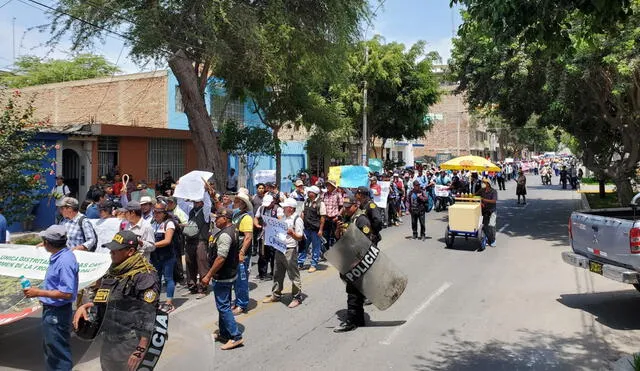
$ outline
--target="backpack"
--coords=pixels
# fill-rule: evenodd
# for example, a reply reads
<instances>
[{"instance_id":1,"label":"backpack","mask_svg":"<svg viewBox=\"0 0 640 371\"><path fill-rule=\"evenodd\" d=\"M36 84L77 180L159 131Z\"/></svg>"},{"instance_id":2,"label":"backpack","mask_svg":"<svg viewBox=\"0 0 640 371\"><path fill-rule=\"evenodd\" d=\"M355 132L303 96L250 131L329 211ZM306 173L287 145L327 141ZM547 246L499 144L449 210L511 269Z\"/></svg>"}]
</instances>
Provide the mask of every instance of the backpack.
<instances>
[{"instance_id":1,"label":"backpack","mask_svg":"<svg viewBox=\"0 0 640 371\"><path fill-rule=\"evenodd\" d=\"M198 225L195 220L199 213L202 212L203 208L202 208L195 213L193 218L189 220L185 226L182 231L182 234L186 236L189 239L193 239L197 237L200 231Z\"/></svg>"},{"instance_id":2,"label":"backpack","mask_svg":"<svg viewBox=\"0 0 640 371\"><path fill-rule=\"evenodd\" d=\"M79 218L78 222L81 232L83 236L84 241L86 242L87 238L86 237L85 231L83 226L83 222L86 218L87 217L83 215ZM96 243L90 251L92 252L95 251L95 250L97 246L97 236L92 226L91 228L91 232L95 238L96 239Z\"/></svg>"}]
</instances>

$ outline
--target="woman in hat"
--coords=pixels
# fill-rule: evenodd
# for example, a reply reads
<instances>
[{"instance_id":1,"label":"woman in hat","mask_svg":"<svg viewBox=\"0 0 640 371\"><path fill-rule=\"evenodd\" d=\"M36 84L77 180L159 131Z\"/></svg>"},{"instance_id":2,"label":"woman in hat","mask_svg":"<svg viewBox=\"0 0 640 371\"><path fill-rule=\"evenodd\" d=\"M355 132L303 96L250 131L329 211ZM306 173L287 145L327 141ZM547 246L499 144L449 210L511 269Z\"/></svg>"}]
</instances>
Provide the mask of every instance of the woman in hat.
<instances>
[{"instance_id":1,"label":"woman in hat","mask_svg":"<svg viewBox=\"0 0 640 371\"><path fill-rule=\"evenodd\" d=\"M522 170L520 169L518 172L518 176L516 180L517 183L516 192L518 199L518 204L521 204L520 199L522 195L523 201L522 205L526 204L526 196L527 192L526 187L526 176L524 175Z\"/></svg>"}]
</instances>

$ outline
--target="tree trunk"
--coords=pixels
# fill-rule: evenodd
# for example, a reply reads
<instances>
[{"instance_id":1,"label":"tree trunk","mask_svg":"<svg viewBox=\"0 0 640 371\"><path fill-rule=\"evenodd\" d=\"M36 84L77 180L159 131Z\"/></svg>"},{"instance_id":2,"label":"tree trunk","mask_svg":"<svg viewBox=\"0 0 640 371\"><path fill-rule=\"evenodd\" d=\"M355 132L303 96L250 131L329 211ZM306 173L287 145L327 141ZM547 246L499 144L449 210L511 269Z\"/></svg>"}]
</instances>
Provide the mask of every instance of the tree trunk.
<instances>
[{"instance_id":1,"label":"tree trunk","mask_svg":"<svg viewBox=\"0 0 640 371\"><path fill-rule=\"evenodd\" d=\"M381 151L381 157L383 161L383 163L388 159L386 158L385 157L385 148L387 140L387 138L383 138L382 140Z\"/></svg>"},{"instance_id":2,"label":"tree trunk","mask_svg":"<svg viewBox=\"0 0 640 371\"><path fill-rule=\"evenodd\" d=\"M613 179L616 186L617 190L618 201L621 206L625 207L629 205L634 195L632 185L630 179L626 178L622 179Z\"/></svg>"},{"instance_id":3,"label":"tree trunk","mask_svg":"<svg viewBox=\"0 0 640 371\"><path fill-rule=\"evenodd\" d=\"M210 117L205 105L204 92L200 87L199 78L194 67L194 62L186 57L186 54L182 51L178 51L168 61L170 67L176 77L179 85L185 112L187 116L190 131L196 150L198 162L198 169L213 172L217 189L225 189L226 171L226 155L221 150L219 146L218 139L215 135Z\"/></svg>"},{"instance_id":4,"label":"tree trunk","mask_svg":"<svg viewBox=\"0 0 640 371\"><path fill-rule=\"evenodd\" d=\"M281 162L282 161L281 156L282 152L281 145L280 141L278 137L280 127L272 127L273 141L274 139L275 147L276 173L276 184L278 191L280 188L282 175Z\"/></svg>"},{"instance_id":5,"label":"tree trunk","mask_svg":"<svg viewBox=\"0 0 640 371\"><path fill-rule=\"evenodd\" d=\"M604 198L606 197L605 190L605 182L604 178L599 178L599 196L600 198Z\"/></svg>"}]
</instances>

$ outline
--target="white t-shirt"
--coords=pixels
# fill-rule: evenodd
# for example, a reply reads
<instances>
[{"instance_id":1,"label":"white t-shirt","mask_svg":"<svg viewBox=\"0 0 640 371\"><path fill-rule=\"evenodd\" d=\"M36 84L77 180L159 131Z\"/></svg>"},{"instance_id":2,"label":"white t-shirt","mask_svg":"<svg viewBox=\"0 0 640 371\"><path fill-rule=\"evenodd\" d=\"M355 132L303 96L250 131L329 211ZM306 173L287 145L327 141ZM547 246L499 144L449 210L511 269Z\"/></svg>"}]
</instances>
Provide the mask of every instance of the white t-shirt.
<instances>
[{"instance_id":1,"label":"white t-shirt","mask_svg":"<svg viewBox=\"0 0 640 371\"><path fill-rule=\"evenodd\" d=\"M304 225L302 219L295 213L285 219L287 224L287 228L293 229L296 235L303 235ZM299 242L287 233L285 241L287 248L297 248ZM295 220L295 225L293 224Z\"/></svg>"},{"instance_id":2,"label":"white t-shirt","mask_svg":"<svg viewBox=\"0 0 640 371\"><path fill-rule=\"evenodd\" d=\"M282 219L284 216L284 212L282 207L276 206L275 206L277 209L276 214L278 219ZM255 216L259 218L260 217L262 216L262 212L264 208L264 207L261 206L256 212ZM271 211L270 209L267 213L267 216L271 216Z\"/></svg>"},{"instance_id":3,"label":"white t-shirt","mask_svg":"<svg viewBox=\"0 0 640 371\"><path fill-rule=\"evenodd\" d=\"M63 184L62 186L54 186L54 187L51 192L54 197L56 197L55 205L58 207L62 205L62 199L70 194L70 191L67 185Z\"/></svg>"}]
</instances>

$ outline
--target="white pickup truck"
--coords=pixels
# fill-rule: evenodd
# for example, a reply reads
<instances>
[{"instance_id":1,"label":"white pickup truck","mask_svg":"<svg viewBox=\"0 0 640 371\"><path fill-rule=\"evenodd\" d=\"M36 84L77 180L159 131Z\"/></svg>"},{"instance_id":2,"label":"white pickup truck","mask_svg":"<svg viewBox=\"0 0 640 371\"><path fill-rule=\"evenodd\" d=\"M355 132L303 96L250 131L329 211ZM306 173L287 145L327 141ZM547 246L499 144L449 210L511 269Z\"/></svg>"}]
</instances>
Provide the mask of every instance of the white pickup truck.
<instances>
[{"instance_id":1,"label":"white pickup truck","mask_svg":"<svg viewBox=\"0 0 640 371\"><path fill-rule=\"evenodd\" d=\"M585 269L591 272L619 282L633 284L636 289L640 291L640 222L638 212L640 193L633 198L630 207L622 208L572 212L569 224L569 229L572 251L563 252L562 257L565 263Z\"/></svg>"}]
</instances>

